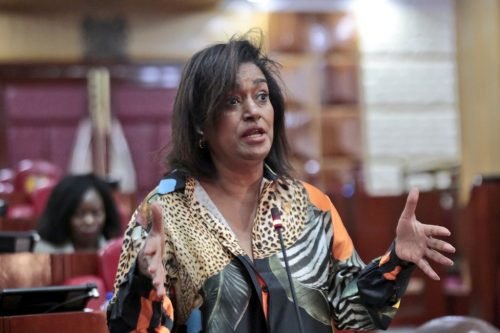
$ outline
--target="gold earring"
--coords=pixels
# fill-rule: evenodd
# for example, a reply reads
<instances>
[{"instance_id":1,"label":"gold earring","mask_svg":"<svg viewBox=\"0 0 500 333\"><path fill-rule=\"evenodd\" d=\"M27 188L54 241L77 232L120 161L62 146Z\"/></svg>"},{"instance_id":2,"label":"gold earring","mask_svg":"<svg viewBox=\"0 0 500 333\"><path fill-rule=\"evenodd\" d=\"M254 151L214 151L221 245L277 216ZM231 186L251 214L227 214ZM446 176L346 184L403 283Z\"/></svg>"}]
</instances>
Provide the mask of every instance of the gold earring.
<instances>
[{"instance_id":1,"label":"gold earring","mask_svg":"<svg viewBox=\"0 0 500 333\"><path fill-rule=\"evenodd\" d=\"M205 142L204 138L200 138L198 142L198 147L202 150L206 148L206 140Z\"/></svg>"}]
</instances>

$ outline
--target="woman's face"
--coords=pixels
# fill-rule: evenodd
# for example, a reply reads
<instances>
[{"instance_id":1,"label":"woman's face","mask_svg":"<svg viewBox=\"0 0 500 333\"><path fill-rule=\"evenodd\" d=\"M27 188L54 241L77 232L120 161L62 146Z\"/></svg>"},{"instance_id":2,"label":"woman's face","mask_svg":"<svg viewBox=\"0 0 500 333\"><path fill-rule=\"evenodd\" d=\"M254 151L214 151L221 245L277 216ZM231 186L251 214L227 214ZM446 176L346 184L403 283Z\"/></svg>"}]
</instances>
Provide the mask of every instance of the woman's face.
<instances>
[{"instance_id":1,"label":"woman's face","mask_svg":"<svg viewBox=\"0 0 500 333\"><path fill-rule=\"evenodd\" d=\"M71 224L70 222L72 240L75 247L75 249L86 249L90 250L94 249L98 249L99 238L101 237L106 217L105 214L104 203L98 191L93 188L89 188L84 194L81 201L71 219Z\"/></svg>"},{"instance_id":2,"label":"woman's face","mask_svg":"<svg viewBox=\"0 0 500 333\"><path fill-rule=\"evenodd\" d=\"M274 111L269 98L269 91L266 79L261 70L254 63L242 63L239 68L236 81L236 88L226 96L224 109L216 123L215 128L205 130L205 134L210 150L211 155L216 165L220 164L230 167L250 162L262 162L267 156L272 146L273 138Z\"/></svg>"}]
</instances>

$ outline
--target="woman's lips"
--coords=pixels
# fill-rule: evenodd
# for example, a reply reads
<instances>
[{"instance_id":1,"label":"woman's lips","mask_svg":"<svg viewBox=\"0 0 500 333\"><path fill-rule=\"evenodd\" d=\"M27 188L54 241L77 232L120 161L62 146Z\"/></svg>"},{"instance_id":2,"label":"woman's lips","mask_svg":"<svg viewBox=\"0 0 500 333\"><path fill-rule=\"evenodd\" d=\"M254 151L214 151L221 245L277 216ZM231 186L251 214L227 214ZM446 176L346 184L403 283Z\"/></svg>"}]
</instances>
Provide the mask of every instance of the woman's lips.
<instances>
[{"instance_id":1,"label":"woman's lips","mask_svg":"<svg viewBox=\"0 0 500 333\"><path fill-rule=\"evenodd\" d=\"M92 237L96 235L97 233L98 235L98 230L84 230L86 231L81 230L80 233L85 236L88 237Z\"/></svg>"},{"instance_id":2,"label":"woman's lips","mask_svg":"<svg viewBox=\"0 0 500 333\"><path fill-rule=\"evenodd\" d=\"M262 128L258 127L254 127L256 128L251 128L245 131L242 136L243 137L260 136L264 134L265 132Z\"/></svg>"},{"instance_id":3,"label":"woman's lips","mask_svg":"<svg viewBox=\"0 0 500 333\"><path fill-rule=\"evenodd\" d=\"M265 139L265 132L262 128L258 127L253 127L248 129L243 132L242 137L243 141L247 144L252 144L250 145L257 144L261 144Z\"/></svg>"}]
</instances>

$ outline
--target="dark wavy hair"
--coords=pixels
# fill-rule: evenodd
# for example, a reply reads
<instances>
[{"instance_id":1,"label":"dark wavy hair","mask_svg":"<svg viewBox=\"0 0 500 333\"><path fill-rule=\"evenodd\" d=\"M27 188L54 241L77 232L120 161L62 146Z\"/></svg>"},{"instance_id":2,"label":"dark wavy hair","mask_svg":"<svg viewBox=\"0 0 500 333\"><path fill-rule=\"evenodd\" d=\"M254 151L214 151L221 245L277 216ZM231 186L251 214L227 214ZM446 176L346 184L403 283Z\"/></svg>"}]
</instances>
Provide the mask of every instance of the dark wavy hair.
<instances>
[{"instance_id":1,"label":"dark wavy hair","mask_svg":"<svg viewBox=\"0 0 500 333\"><path fill-rule=\"evenodd\" d=\"M93 174L87 174L83 175L69 175L64 177L54 188L49 198L44 211L38 223L37 231L41 238L55 245L61 245L70 240L70 222L73 215L81 202L86 191L92 188L96 189L103 201L106 219L103 230L103 235L106 239L110 239L119 235L121 226L118 212L109 186L106 181Z\"/></svg>"},{"instance_id":2,"label":"dark wavy hair","mask_svg":"<svg viewBox=\"0 0 500 333\"><path fill-rule=\"evenodd\" d=\"M265 161L279 176L288 176L292 166L289 161L289 149L285 134L285 106L283 93L280 87L279 65L262 53L261 44L250 40L250 33L242 37L233 37L226 43L215 44L194 54L184 67L173 108L172 133L172 140L168 148L167 163L171 169L179 169L195 177L212 178L216 177L216 171L208 149L200 149L198 145L200 138L199 129L213 127L223 109L223 104L228 92L234 89L236 85L236 77L240 65L244 63L253 63L260 69L266 78L269 90L269 98L274 110L274 137L270 151ZM262 40L261 34L257 40Z\"/></svg>"}]
</instances>

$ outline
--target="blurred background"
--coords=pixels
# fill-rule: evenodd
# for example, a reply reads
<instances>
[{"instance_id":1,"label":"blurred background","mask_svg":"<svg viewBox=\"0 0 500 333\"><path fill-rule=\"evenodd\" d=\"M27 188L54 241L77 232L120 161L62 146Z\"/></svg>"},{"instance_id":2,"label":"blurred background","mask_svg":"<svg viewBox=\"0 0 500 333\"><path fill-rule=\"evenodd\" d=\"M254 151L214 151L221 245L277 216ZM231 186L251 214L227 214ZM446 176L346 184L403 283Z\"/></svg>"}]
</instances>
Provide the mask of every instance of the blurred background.
<instances>
[{"instance_id":1,"label":"blurred background","mask_svg":"<svg viewBox=\"0 0 500 333\"><path fill-rule=\"evenodd\" d=\"M454 268L438 268L443 280L436 282L415 273L393 326L413 327L443 315L469 315L500 326L500 171L500 2L493 0L111 0L0 0L0 165L1 231L32 229L54 183L62 174L92 171L110 179L116 189L115 193L126 214L156 185L164 170L162 148L169 143L172 105L184 62L197 50L257 27L263 33L265 51L281 64L287 103L286 123L296 175L327 192L339 210L362 258L367 261L383 253L390 243L409 188L416 186L422 191L416 217L423 222L444 225L453 231L452 240L457 249Z\"/></svg>"}]
</instances>

